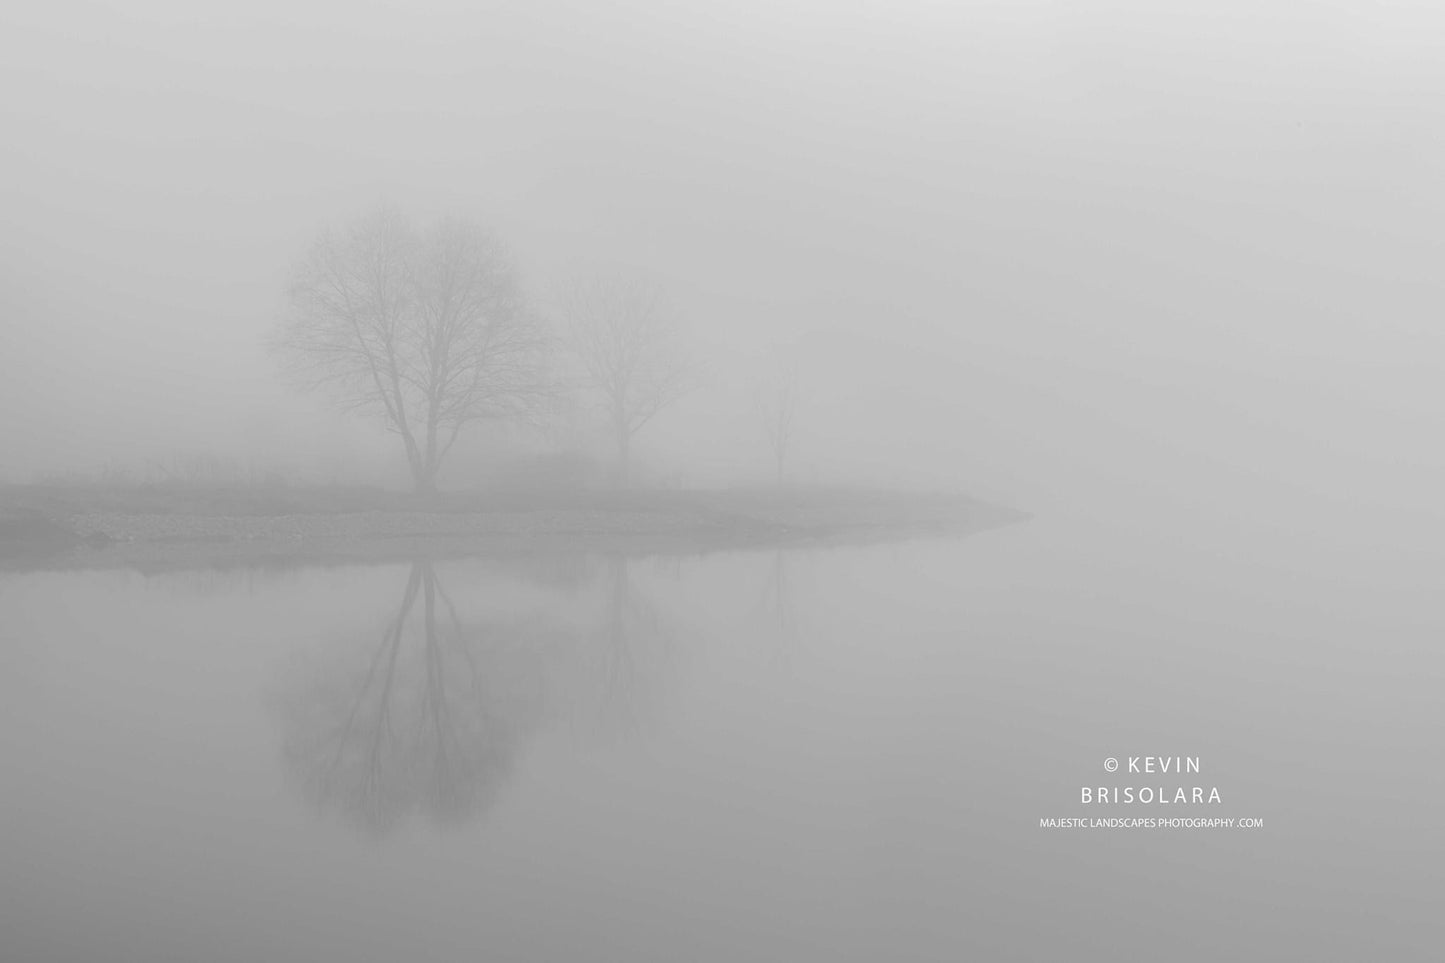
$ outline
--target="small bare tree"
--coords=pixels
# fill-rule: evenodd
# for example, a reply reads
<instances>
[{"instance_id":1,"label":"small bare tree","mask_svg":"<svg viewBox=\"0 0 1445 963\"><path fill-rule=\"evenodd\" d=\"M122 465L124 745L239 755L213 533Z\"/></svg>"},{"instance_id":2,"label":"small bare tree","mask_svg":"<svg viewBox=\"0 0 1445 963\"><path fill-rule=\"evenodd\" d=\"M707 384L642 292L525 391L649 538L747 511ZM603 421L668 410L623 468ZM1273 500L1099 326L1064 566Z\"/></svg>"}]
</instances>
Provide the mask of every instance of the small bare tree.
<instances>
[{"instance_id":1,"label":"small bare tree","mask_svg":"<svg viewBox=\"0 0 1445 963\"><path fill-rule=\"evenodd\" d=\"M632 437L659 412L680 398L689 388L689 368L682 354L676 322L656 288L642 283L615 279L594 279L567 284L559 295L571 349L581 367L584 387L595 403L607 414L617 451L619 483L629 483Z\"/></svg>"},{"instance_id":2,"label":"small bare tree","mask_svg":"<svg viewBox=\"0 0 1445 963\"><path fill-rule=\"evenodd\" d=\"M505 248L491 234L472 222L448 218L420 234L396 211L385 207L339 231L323 233L295 269L289 289L291 310L276 341L285 366L308 387L329 389L344 407L379 413L388 429L400 435L417 492L435 492L437 472L465 425L478 419L528 414L547 396L545 369L547 340L538 319L526 304L516 270Z\"/></svg>"},{"instance_id":3,"label":"small bare tree","mask_svg":"<svg viewBox=\"0 0 1445 963\"><path fill-rule=\"evenodd\" d=\"M785 464L793 442L795 417L798 400L799 378L799 360L796 351L775 351L770 370L758 380L755 390L755 407L774 458L777 486L781 488L784 480Z\"/></svg>"}]
</instances>

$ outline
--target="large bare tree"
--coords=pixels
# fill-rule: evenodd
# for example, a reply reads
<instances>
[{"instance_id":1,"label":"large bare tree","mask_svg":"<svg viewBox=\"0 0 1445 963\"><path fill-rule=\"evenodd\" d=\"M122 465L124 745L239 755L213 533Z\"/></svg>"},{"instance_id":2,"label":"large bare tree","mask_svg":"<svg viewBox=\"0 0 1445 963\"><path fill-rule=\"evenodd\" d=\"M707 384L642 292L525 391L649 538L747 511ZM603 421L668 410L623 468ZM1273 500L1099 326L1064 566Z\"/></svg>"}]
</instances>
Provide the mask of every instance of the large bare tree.
<instances>
[{"instance_id":1,"label":"large bare tree","mask_svg":"<svg viewBox=\"0 0 1445 963\"><path fill-rule=\"evenodd\" d=\"M442 462L467 424L485 418L524 415L534 411L547 394L545 371L547 338L538 319L526 303L515 266L503 245L485 229L470 221L449 218L420 233L395 209L382 208L340 230L325 231L295 268L289 288L291 309L276 341L285 365L307 386L328 389L343 406L379 414L387 428L400 436L417 492L433 492Z\"/></svg>"},{"instance_id":2,"label":"large bare tree","mask_svg":"<svg viewBox=\"0 0 1445 963\"><path fill-rule=\"evenodd\" d=\"M575 280L560 291L560 301L570 346L582 370L584 386L593 401L607 414L617 452L619 482L626 485L630 477L632 439L658 412L680 398L690 387L690 370L682 351L676 319L667 307L658 289L645 283L613 278Z\"/></svg>"}]
</instances>

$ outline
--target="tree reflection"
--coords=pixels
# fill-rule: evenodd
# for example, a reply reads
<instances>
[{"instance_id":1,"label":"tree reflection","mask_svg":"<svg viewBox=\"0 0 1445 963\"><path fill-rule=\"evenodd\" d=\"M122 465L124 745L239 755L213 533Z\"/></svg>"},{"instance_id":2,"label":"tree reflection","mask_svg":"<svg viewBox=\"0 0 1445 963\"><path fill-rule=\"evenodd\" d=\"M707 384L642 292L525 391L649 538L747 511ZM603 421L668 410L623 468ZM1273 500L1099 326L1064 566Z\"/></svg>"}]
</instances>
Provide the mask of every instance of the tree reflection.
<instances>
[{"instance_id":1,"label":"tree reflection","mask_svg":"<svg viewBox=\"0 0 1445 963\"><path fill-rule=\"evenodd\" d=\"M369 651L352 644L321 664L281 698L285 768L303 794L322 809L336 812L370 833L384 834L417 809L435 824L460 823L488 809L508 775L522 741L541 724L544 712L545 658L566 633L537 619L508 622L464 623L428 561L413 563L397 610Z\"/></svg>"},{"instance_id":2,"label":"tree reflection","mask_svg":"<svg viewBox=\"0 0 1445 963\"><path fill-rule=\"evenodd\" d=\"M761 588L755 610L761 621L772 629L775 645L774 659L779 666L788 671L793 670L803 650L796 606L793 599L792 582L789 565L790 553L780 549L775 551Z\"/></svg>"},{"instance_id":3,"label":"tree reflection","mask_svg":"<svg viewBox=\"0 0 1445 963\"><path fill-rule=\"evenodd\" d=\"M663 676L676 649L676 641L671 623L661 615L649 597L634 584L626 557L614 556L607 559L603 577L604 595L601 617L591 639L600 688L599 723L626 732L636 731L654 708L661 693Z\"/></svg>"},{"instance_id":4,"label":"tree reflection","mask_svg":"<svg viewBox=\"0 0 1445 963\"><path fill-rule=\"evenodd\" d=\"M658 703L675 639L668 622L633 583L626 560L616 556L594 570L596 591L556 597L555 603L513 618L463 618L430 561L413 562L397 605L373 639L342 638L295 676L276 701L282 728L284 766L289 779L312 804L380 837L417 812L435 825L457 824L481 815L493 804L529 740L550 722L570 717L575 728L632 733Z\"/></svg>"}]
</instances>

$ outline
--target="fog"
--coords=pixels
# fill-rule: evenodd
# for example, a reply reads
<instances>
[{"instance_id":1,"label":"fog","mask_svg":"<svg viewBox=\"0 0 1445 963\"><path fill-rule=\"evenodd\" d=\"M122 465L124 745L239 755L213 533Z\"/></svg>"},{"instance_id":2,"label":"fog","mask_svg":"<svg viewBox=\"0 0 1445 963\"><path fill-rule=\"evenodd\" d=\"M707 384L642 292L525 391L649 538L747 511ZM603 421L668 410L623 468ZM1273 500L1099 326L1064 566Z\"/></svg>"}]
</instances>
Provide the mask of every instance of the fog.
<instances>
[{"instance_id":1,"label":"fog","mask_svg":"<svg viewBox=\"0 0 1445 963\"><path fill-rule=\"evenodd\" d=\"M699 2L59 2L0 9L0 894L0 957L29 960L323 960L1437 959L1441 703L1445 557L1445 273L1445 14L1427 2ZM1169 796L1183 757L1218 802ZM1177 765L1129 777L1144 752Z\"/></svg>"},{"instance_id":2,"label":"fog","mask_svg":"<svg viewBox=\"0 0 1445 963\"><path fill-rule=\"evenodd\" d=\"M1445 125L1438 11L1427 5L944 3L628 3L257 3L203 12L186 3L12 5L0 17L1 202L0 477L18 481L199 451L306 478L402 482L400 455L379 428L284 385L264 344L285 309L286 274L320 229L389 202L420 218L459 211L491 226L511 245L540 306L556 282L578 272L621 271L659 284L677 307L706 378L637 439L644 461L687 485L729 484L769 477L768 454L749 413L747 377L771 345L797 346L804 370L793 477L800 481L958 488L1035 510L1103 503L1254 516L1440 518L1443 329L1437 316ZM443 484L464 488L489 436L478 432Z\"/></svg>"}]
</instances>

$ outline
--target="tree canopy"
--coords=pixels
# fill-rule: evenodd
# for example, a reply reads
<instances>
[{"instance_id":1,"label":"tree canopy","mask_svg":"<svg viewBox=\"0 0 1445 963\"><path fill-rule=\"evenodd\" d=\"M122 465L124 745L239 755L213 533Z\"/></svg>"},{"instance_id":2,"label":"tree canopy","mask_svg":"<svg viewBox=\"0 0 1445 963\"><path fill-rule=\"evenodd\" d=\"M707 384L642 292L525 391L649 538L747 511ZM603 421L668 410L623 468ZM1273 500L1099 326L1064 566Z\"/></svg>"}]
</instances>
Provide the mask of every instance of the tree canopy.
<instances>
[{"instance_id":1,"label":"tree canopy","mask_svg":"<svg viewBox=\"0 0 1445 963\"><path fill-rule=\"evenodd\" d=\"M448 217L420 232L396 210L384 207L338 230L324 231L294 269L288 291L291 308L277 337L277 348L291 374L307 386L324 389L343 407L373 412L401 439L417 491L434 492L438 470L467 424L485 418L527 415L539 409L550 391L547 380L548 337L526 300L518 273L505 246L487 230L472 221Z\"/></svg>"}]
</instances>

